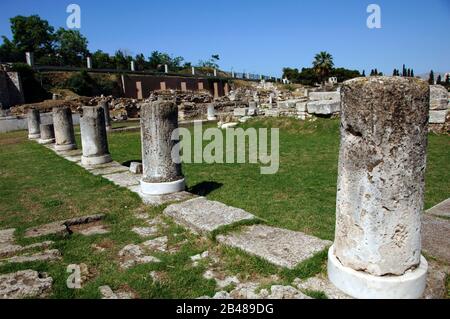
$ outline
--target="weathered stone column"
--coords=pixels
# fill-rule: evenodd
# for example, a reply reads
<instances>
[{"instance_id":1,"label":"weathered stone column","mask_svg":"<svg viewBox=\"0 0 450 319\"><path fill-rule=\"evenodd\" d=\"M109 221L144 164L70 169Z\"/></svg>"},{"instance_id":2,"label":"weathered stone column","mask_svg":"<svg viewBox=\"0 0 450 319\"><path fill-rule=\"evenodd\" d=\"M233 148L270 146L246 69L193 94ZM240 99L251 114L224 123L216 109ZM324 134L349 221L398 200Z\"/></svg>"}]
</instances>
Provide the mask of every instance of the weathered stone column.
<instances>
[{"instance_id":1,"label":"weathered stone column","mask_svg":"<svg viewBox=\"0 0 450 319\"><path fill-rule=\"evenodd\" d=\"M51 144L55 142L54 125L52 124L41 124L40 127L40 138L38 142L40 144Z\"/></svg>"},{"instance_id":2,"label":"weathered stone column","mask_svg":"<svg viewBox=\"0 0 450 319\"><path fill-rule=\"evenodd\" d=\"M103 109L104 113L106 130L109 131L112 129L110 114L109 108L109 104L106 100L102 100L99 104Z\"/></svg>"},{"instance_id":3,"label":"weathered stone column","mask_svg":"<svg viewBox=\"0 0 450 319\"><path fill-rule=\"evenodd\" d=\"M55 146L55 150L60 151L66 151L76 149L76 144L74 131L72 117L72 113L70 107L54 107L53 110L53 120L55 135L55 139L56 143Z\"/></svg>"},{"instance_id":4,"label":"weathered stone column","mask_svg":"<svg viewBox=\"0 0 450 319\"><path fill-rule=\"evenodd\" d=\"M87 166L92 166L111 162L112 160L108 147L104 110L102 106L83 106L83 114L80 120L80 126L82 149L83 154L81 160L82 165Z\"/></svg>"},{"instance_id":5,"label":"weathered stone column","mask_svg":"<svg viewBox=\"0 0 450 319\"><path fill-rule=\"evenodd\" d=\"M215 112L215 107L213 103L209 104L208 103L207 112L207 120L210 121L215 121L217 118Z\"/></svg>"},{"instance_id":6,"label":"weathered stone column","mask_svg":"<svg viewBox=\"0 0 450 319\"><path fill-rule=\"evenodd\" d=\"M31 139L39 139L40 137L40 114L38 110L34 109L29 109L27 117L28 127L28 138Z\"/></svg>"},{"instance_id":7,"label":"weathered stone column","mask_svg":"<svg viewBox=\"0 0 450 319\"><path fill-rule=\"evenodd\" d=\"M345 82L342 88L341 139L338 174L335 242L329 251L328 270L329 279L341 290L355 298L420 298L425 288L427 268L427 262L421 255L421 216L424 205L424 179L426 164L428 107L429 103L429 88L427 82L414 78L392 77L370 77L355 79Z\"/></svg>"},{"instance_id":8,"label":"weathered stone column","mask_svg":"<svg viewBox=\"0 0 450 319\"><path fill-rule=\"evenodd\" d=\"M157 195L173 193L184 190L185 184L181 169L181 165L178 160L174 161L171 154L174 147L178 142L177 140L172 140L172 132L178 128L178 109L176 103L169 101L159 100L149 103L143 103L141 106L141 131L142 151L143 177L141 181L141 192L144 194Z\"/></svg>"}]
</instances>

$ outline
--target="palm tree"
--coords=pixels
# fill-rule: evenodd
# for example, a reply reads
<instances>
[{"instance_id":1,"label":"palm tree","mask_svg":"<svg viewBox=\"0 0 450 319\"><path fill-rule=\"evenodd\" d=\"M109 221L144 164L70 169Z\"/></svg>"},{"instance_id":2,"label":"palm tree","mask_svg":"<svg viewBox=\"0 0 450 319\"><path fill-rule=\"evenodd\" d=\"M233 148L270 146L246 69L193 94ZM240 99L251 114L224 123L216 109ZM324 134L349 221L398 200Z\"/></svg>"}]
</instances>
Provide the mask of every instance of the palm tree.
<instances>
[{"instance_id":1,"label":"palm tree","mask_svg":"<svg viewBox=\"0 0 450 319\"><path fill-rule=\"evenodd\" d=\"M316 55L313 62L313 66L314 70L322 83L325 82L326 77L329 75L334 66L333 59L332 55L325 51L324 51L317 54Z\"/></svg>"}]
</instances>

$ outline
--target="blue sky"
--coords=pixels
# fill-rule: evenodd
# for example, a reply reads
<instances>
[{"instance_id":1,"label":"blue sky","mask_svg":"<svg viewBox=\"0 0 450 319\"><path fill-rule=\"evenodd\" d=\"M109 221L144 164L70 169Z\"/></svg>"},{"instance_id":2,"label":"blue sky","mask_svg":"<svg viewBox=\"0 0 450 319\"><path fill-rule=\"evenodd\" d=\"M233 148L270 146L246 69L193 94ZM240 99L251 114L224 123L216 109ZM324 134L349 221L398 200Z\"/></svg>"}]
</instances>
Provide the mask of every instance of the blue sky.
<instances>
[{"instance_id":1,"label":"blue sky","mask_svg":"<svg viewBox=\"0 0 450 319\"><path fill-rule=\"evenodd\" d=\"M403 62L414 69L416 74L427 72L431 69L442 72L450 72L450 0L317 0L313 1L287 0L230 0L224 1L202 0L174 0L170 1L134 0L123 1L89 0L0 0L0 34L10 37L9 18L18 14L25 15L38 14L56 27L65 26L67 17L66 8L71 2L81 5L81 33L88 38L91 52L99 49L111 53L118 49L125 49L134 54L142 52L148 57L153 49L183 56L188 61L195 63L216 53L221 57L220 65L222 69L274 75L280 75L283 67L310 67L314 54L325 49L334 56L336 66L369 71L372 67L391 75L394 67L401 68ZM368 29L366 25L367 14L366 9L371 2L381 6L381 29Z\"/></svg>"}]
</instances>

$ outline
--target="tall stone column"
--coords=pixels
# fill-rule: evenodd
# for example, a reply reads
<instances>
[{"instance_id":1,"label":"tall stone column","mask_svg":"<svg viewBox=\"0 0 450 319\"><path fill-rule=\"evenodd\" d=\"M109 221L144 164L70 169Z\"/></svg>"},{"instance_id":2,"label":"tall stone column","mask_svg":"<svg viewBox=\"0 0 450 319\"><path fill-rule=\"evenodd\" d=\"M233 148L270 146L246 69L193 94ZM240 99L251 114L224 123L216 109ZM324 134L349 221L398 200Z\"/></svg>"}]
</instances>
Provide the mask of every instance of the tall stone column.
<instances>
[{"instance_id":1,"label":"tall stone column","mask_svg":"<svg viewBox=\"0 0 450 319\"><path fill-rule=\"evenodd\" d=\"M369 77L355 79L345 82L341 90L341 141L339 157L336 214L336 229L334 245L330 248L328 258L328 276L332 283L347 294L357 298L419 298L424 292L428 263L421 255L421 216L424 205L424 178L426 165L429 88L427 82L414 78L392 77Z\"/></svg>"},{"instance_id":2,"label":"tall stone column","mask_svg":"<svg viewBox=\"0 0 450 319\"><path fill-rule=\"evenodd\" d=\"M178 127L178 109L176 103L169 101L160 100L149 103L143 103L141 106L141 132L142 152L143 174L141 182L141 192L144 194L156 195L167 194L183 191L185 187L185 183L181 169L181 165L177 159L174 161L171 154L174 147L178 142L177 140L172 140L172 134Z\"/></svg>"},{"instance_id":3,"label":"tall stone column","mask_svg":"<svg viewBox=\"0 0 450 319\"><path fill-rule=\"evenodd\" d=\"M111 162L112 160L108 147L104 110L102 106L83 106L83 114L80 120L80 127L82 147L82 152L81 163L85 166L92 166Z\"/></svg>"},{"instance_id":4,"label":"tall stone column","mask_svg":"<svg viewBox=\"0 0 450 319\"><path fill-rule=\"evenodd\" d=\"M54 125L52 124L41 124L40 127L40 135L39 144L51 144L55 142Z\"/></svg>"},{"instance_id":5,"label":"tall stone column","mask_svg":"<svg viewBox=\"0 0 450 319\"><path fill-rule=\"evenodd\" d=\"M112 129L110 114L109 108L109 104L106 100L102 100L99 104L99 106L103 108L104 113L106 130L109 131Z\"/></svg>"},{"instance_id":6,"label":"tall stone column","mask_svg":"<svg viewBox=\"0 0 450 319\"><path fill-rule=\"evenodd\" d=\"M77 148L75 138L71 109L68 107L54 107L53 110L53 120L55 135L55 150L60 151L65 151L72 150Z\"/></svg>"},{"instance_id":7,"label":"tall stone column","mask_svg":"<svg viewBox=\"0 0 450 319\"><path fill-rule=\"evenodd\" d=\"M215 121L217 119L215 111L215 105L213 103L209 103L207 109L207 120L210 121Z\"/></svg>"},{"instance_id":8,"label":"tall stone column","mask_svg":"<svg viewBox=\"0 0 450 319\"><path fill-rule=\"evenodd\" d=\"M40 114L38 110L36 109L29 109L28 114L27 112L28 132L28 138L31 139L39 139L40 137Z\"/></svg>"}]
</instances>

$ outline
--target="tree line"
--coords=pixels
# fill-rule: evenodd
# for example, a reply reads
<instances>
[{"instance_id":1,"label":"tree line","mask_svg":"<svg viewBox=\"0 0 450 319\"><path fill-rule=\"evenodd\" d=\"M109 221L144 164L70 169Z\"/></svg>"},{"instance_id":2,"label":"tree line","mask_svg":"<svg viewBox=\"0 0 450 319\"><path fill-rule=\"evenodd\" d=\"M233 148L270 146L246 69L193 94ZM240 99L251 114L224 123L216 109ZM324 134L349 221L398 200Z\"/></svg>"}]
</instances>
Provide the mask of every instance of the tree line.
<instances>
[{"instance_id":1,"label":"tree line","mask_svg":"<svg viewBox=\"0 0 450 319\"><path fill-rule=\"evenodd\" d=\"M2 36L3 43L0 47L0 62L25 62L25 52L33 52L36 65L63 66L85 67L87 57L92 57L93 67L101 69L129 69L132 60L136 70L152 70L163 71L166 64L171 71L178 71L193 67L192 63L186 61L182 56L175 56L155 50L146 58L142 52L133 56L125 50L117 50L113 56L100 50L91 53L88 49L88 39L77 30L69 30L62 28L56 29L38 15L24 16L19 15L10 19L10 26L12 34L12 39ZM218 68L219 55L215 54L208 59L199 61L197 66L205 68Z\"/></svg>"}]
</instances>

